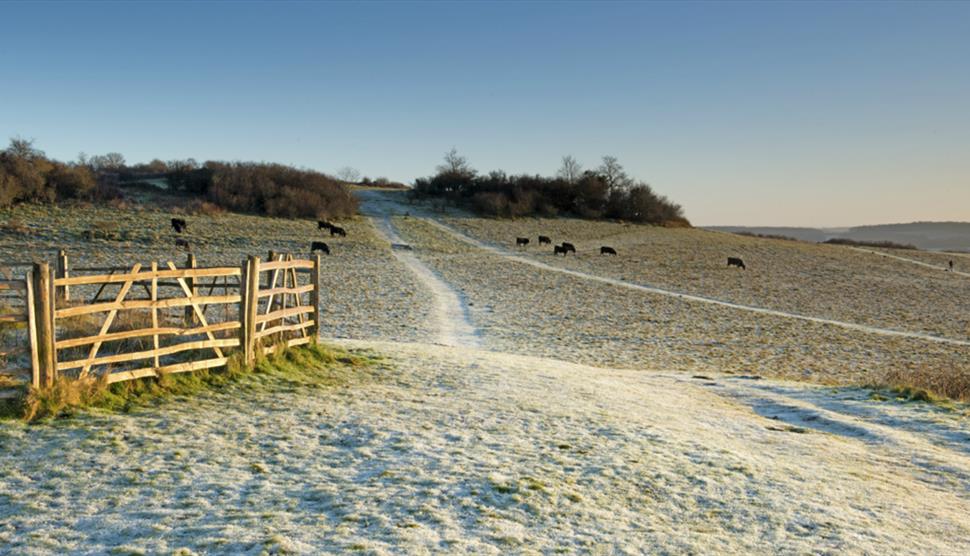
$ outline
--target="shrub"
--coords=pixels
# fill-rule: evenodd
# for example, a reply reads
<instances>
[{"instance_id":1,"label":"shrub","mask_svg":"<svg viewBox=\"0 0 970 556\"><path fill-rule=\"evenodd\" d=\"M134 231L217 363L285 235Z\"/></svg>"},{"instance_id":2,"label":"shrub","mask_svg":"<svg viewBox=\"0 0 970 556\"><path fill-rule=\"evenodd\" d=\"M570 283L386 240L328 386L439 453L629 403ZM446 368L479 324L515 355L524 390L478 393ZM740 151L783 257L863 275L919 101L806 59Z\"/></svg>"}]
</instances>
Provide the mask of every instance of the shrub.
<instances>
[{"instance_id":1,"label":"shrub","mask_svg":"<svg viewBox=\"0 0 970 556\"><path fill-rule=\"evenodd\" d=\"M970 401L970 372L947 369L929 369L925 367L900 371L894 371L887 373L884 377L882 386L887 387L911 400L918 401L933 401L938 398L943 398L962 401Z\"/></svg>"},{"instance_id":2,"label":"shrub","mask_svg":"<svg viewBox=\"0 0 970 556\"><path fill-rule=\"evenodd\" d=\"M196 216L200 215L207 216L214 216L227 212L221 207L211 202L198 199L194 199L188 203L184 209L185 214Z\"/></svg>"},{"instance_id":3,"label":"shrub","mask_svg":"<svg viewBox=\"0 0 970 556\"><path fill-rule=\"evenodd\" d=\"M278 164L205 162L202 166L192 159L163 162L157 159L147 164L124 167L124 158L117 153L83 159L77 164L67 164L50 160L29 141L14 138L7 149L0 152L0 207L20 202L49 202L59 199L82 199L122 203L123 195L117 184L119 180L166 179L170 190L200 198L195 210L215 213L218 208L283 217L316 218L339 218L353 215L357 209L357 201L345 184L322 173ZM385 178L379 178L380 186L394 186Z\"/></svg>"},{"instance_id":4,"label":"shrub","mask_svg":"<svg viewBox=\"0 0 970 556\"><path fill-rule=\"evenodd\" d=\"M79 166L70 166L60 163L54 163L52 169L47 178L49 183L53 188L58 198L64 199L77 198L81 199L90 198L95 191L97 183L93 174L87 167Z\"/></svg>"},{"instance_id":5,"label":"shrub","mask_svg":"<svg viewBox=\"0 0 970 556\"><path fill-rule=\"evenodd\" d=\"M640 223L686 227L690 226L681 207L663 196L656 194L648 184L625 180L622 186L609 186L610 180L605 176L595 172L586 172L573 181L560 177L545 177L537 175L510 176L501 171L494 171L482 176L462 164L446 164L439 167L438 175L417 179L411 195L415 198L440 198L465 206L481 214L496 217L515 217L537 215L552 216L560 214L569 214L589 219L610 218Z\"/></svg>"},{"instance_id":6,"label":"shrub","mask_svg":"<svg viewBox=\"0 0 970 556\"><path fill-rule=\"evenodd\" d=\"M249 163L206 163L213 176L207 194L208 199L217 205L233 210L285 217L322 218L335 218L351 216L356 212L357 202L349 188L342 183L321 173L277 164Z\"/></svg>"},{"instance_id":7,"label":"shrub","mask_svg":"<svg viewBox=\"0 0 970 556\"><path fill-rule=\"evenodd\" d=\"M766 239L771 239L787 241L801 241L796 238L789 236L782 235L778 234L764 234L741 230L741 231L732 232L736 235Z\"/></svg>"},{"instance_id":8,"label":"shrub","mask_svg":"<svg viewBox=\"0 0 970 556\"><path fill-rule=\"evenodd\" d=\"M95 222L89 229L82 232L82 237L86 240L102 239L105 240L118 240L122 238L115 222L101 221L99 222Z\"/></svg>"}]
</instances>

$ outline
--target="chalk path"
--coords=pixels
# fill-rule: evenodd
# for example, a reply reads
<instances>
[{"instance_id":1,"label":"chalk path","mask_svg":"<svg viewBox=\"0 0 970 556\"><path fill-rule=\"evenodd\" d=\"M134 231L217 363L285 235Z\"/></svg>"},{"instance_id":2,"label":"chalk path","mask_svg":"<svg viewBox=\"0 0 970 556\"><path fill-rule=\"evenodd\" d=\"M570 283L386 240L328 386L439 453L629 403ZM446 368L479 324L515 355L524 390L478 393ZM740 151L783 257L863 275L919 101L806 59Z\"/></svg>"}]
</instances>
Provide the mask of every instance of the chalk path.
<instances>
[{"instance_id":1,"label":"chalk path","mask_svg":"<svg viewBox=\"0 0 970 556\"><path fill-rule=\"evenodd\" d=\"M441 345L459 347L477 347L481 345L480 334L470 322L467 303L457 291L444 281L426 265L409 251L392 248L392 253L399 260L431 291L434 301L433 316L435 323L436 336L431 341ZM376 230L391 244L405 244L396 231L391 220L385 197L364 194L358 195L362 201L361 211L370 218Z\"/></svg>"}]
</instances>

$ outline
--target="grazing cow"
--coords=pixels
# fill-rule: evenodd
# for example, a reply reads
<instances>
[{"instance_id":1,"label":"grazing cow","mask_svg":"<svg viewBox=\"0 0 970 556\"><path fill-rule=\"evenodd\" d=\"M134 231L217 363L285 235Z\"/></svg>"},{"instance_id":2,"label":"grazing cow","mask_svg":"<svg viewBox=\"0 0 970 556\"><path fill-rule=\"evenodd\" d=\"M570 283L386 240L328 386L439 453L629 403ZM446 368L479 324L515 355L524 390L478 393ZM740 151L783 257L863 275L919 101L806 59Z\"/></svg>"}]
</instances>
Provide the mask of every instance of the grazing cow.
<instances>
[{"instance_id":1,"label":"grazing cow","mask_svg":"<svg viewBox=\"0 0 970 556\"><path fill-rule=\"evenodd\" d=\"M540 235L539 237L538 235L538 241L539 245L546 244L551 244L551 240L548 236L544 236Z\"/></svg>"},{"instance_id":2,"label":"grazing cow","mask_svg":"<svg viewBox=\"0 0 970 556\"><path fill-rule=\"evenodd\" d=\"M565 248L561 246L557 245L555 246L554 247L554 255L562 254L565 256L567 252Z\"/></svg>"},{"instance_id":3,"label":"grazing cow","mask_svg":"<svg viewBox=\"0 0 970 556\"><path fill-rule=\"evenodd\" d=\"M576 249L573 244L567 242L563 242L562 245L563 251L564 249L564 253L572 251L570 252L576 253Z\"/></svg>"},{"instance_id":4,"label":"grazing cow","mask_svg":"<svg viewBox=\"0 0 970 556\"><path fill-rule=\"evenodd\" d=\"M185 220L181 218L171 218L171 224L177 234L187 230L187 224Z\"/></svg>"},{"instance_id":5,"label":"grazing cow","mask_svg":"<svg viewBox=\"0 0 970 556\"><path fill-rule=\"evenodd\" d=\"M727 262L727 266L736 266L742 269L747 269L742 259L735 257L728 257Z\"/></svg>"},{"instance_id":6,"label":"grazing cow","mask_svg":"<svg viewBox=\"0 0 970 556\"><path fill-rule=\"evenodd\" d=\"M346 237L346 232L343 228L333 225L330 229L331 236L337 236Z\"/></svg>"},{"instance_id":7,"label":"grazing cow","mask_svg":"<svg viewBox=\"0 0 970 556\"><path fill-rule=\"evenodd\" d=\"M516 246L524 246L529 244L529 238L517 237L515 241L516 241Z\"/></svg>"},{"instance_id":8,"label":"grazing cow","mask_svg":"<svg viewBox=\"0 0 970 556\"><path fill-rule=\"evenodd\" d=\"M184 239L178 237L175 241L175 246L184 248L186 251L190 251L190 245L188 241Z\"/></svg>"},{"instance_id":9,"label":"grazing cow","mask_svg":"<svg viewBox=\"0 0 970 556\"><path fill-rule=\"evenodd\" d=\"M328 255L332 254L331 253L329 247L325 242L313 241L311 245L311 253L319 250Z\"/></svg>"},{"instance_id":10,"label":"grazing cow","mask_svg":"<svg viewBox=\"0 0 970 556\"><path fill-rule=\"evenodd\" d=\"M617 253L615 249L611 247L607 246L601 246L601 247L600 251L601 255L607 254L612 255L617 255Z\"/></svg>"},{"instance_id":11,"label":"grazing cow","mask_svg":"<svg viewBox=\"0 0 970 556\"><path fill-rule=\"evenodd\" d=\"M333 224L330 223L326 221L318 221L318 230L323 229L331 230L333 228Z\"/></svg>"}]
</instances>

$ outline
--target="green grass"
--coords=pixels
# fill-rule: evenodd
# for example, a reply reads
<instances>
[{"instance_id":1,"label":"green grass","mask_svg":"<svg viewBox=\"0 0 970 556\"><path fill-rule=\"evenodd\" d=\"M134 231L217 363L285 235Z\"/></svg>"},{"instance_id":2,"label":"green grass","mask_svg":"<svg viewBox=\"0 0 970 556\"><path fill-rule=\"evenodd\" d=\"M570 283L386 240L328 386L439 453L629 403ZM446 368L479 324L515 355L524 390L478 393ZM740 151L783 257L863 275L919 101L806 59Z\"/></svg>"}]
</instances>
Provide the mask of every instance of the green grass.
<instances>
[{"instance_id":1,"label":"green grass","mask_svg":"<svg viewBox=\"0 0 970 556\"><path fill-rule=\"evenodd\" d=\"M238 356L233 356L224 369L173 374L112 384L94 380L84 381L61 379L49 388L33 390L23 400L5 404L0 410L0 416L8 418L21 418L32 421L66 417L80 411L96 409L112 412L127 412L135 408L161 403L167 399L197 395L207 390L223 388L229 385L245 388L335 388L375 377L379 356L367 353L355 353L322 344L313 344L293 349L281 349L269 356L259 358L251 368L242 365Z\"/></svg>"}]
</instances>

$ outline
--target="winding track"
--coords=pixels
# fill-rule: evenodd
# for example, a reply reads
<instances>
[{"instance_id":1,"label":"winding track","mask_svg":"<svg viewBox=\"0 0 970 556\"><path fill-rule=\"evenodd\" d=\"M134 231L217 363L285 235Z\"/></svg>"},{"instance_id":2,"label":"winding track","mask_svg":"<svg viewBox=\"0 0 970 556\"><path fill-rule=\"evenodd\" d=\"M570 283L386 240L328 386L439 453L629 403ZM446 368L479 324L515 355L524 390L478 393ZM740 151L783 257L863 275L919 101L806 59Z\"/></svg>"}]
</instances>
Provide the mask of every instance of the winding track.
<instances>
[{"instance_id":1,"label":"winding track","mask_svg":"<svg viewBox=\"0 0 970 556\"><path fill-rule=\"evenodd\" d=\"M457 347L479 347L481 343L479 333L470 322L467 305L458 292L434 273L430 268L410 252L392 248L393 255L404 264L431 292L434 300L433 312L437 334L432 340L436 344ZM369 217L377 231L391 244L403 244L391 221L391 207L384 206L392 202L378 195L362 194L358 194L362 202L361 211Z\"/></svg>"}]
</instances>

